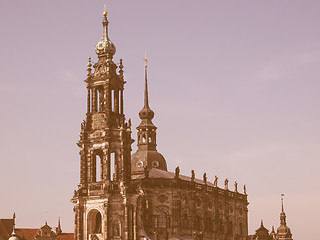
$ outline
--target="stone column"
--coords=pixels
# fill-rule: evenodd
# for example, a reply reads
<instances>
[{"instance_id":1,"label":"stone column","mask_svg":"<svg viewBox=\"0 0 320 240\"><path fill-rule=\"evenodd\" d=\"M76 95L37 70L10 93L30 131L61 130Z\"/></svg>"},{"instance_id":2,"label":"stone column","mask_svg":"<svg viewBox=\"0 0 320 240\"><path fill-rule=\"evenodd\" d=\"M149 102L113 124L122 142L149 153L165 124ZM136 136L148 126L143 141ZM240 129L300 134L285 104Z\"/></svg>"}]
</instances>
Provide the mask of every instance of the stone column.
<instances>
[{"instance_id":1,"label":"stone column","mask_svg":"<svg viewBox=\"0 0 320 240\"><path fill-rule=\"evenodd\" d=\"M97 92L96 88L93 88L92 91L92 112L96 112L97 110Z\"/></svg>"},{"instance_id":2,"label":"stone column","mask_svg":"<svg viewBox=\"0 0 320 240\"><path fill-rule=\"evenodd\" d=\"M111 112L111 101L112 103L111 96L111 92L110 85L109 81L106 85L105 91L106 95L106 101L107 107L106 111L109 112Z\"/></svg>"},{"instance_id":3,"label":"stone column","mask_svg":"<svg viewBox=\"0 0 320 240\"><path fill-rule=\"evenodd\" d=\"M124 109L123 94L123 89L121 89L120 94L120 113L123 114L124 113Z\"/></svg>"},{"instance_id":4,"label":"stone column","mask_svg":"<svg viewBox=\"0 0 320 240\"><path fill-rule=\"evenodd\" d=\"M137 240L137 208L135 203L133 206L133 240Z\"/></svg>"},{"instance_id":5,"label":"stone column","mask_svg":"<svg viewBox=\"0 0 320 240\"><path fill-rule=\"evenodd\" d=\"M126 202L124 205L124 240L128 240L128 207Z\"/></svg>"},{"instance_id":6,"label":"stone column","mask_svg":"<svg viewBox=\"0 0 320 240\"><path fill-rule=\"evenodd\" d=\"M104 93L103 89L100 89L99 92L99 112L102 112L104 108Z\"/></svg>"},{"instance_id":7,"label":"stone column","mask_svg":"<svg viewBox=\"0 0 320 240\"><path fill-rule=\"evenodd\" d=\"M91 92L90 88L87 88L88 92L87 97L87 113L90 113L90 103L91 105L90 100L91 96L90 92Z\"/></svg>"},{"instance_id":8,"label":"stone column","mask_svg":"<svg viewBox=\"0 0 320 240\"><path fill-rule=\"evenodd\" d=\"M119 91L117 88L114 92L114 112L119 113Z\"/></svg>"},{"instance_id":9,"label":"stone column","mask_svg":"<svg viewBox=\"0 0 320 240\"><path fill-rule=\"evenodd\" d=\"M109 239L108 236L109 238L108 233L109 235L108 226L108 201L105 201L104 204L104 217L103 221L104 225L104 231L102 232L104 236L103 235L104 239Z\"/></svg>"}]
</instances>

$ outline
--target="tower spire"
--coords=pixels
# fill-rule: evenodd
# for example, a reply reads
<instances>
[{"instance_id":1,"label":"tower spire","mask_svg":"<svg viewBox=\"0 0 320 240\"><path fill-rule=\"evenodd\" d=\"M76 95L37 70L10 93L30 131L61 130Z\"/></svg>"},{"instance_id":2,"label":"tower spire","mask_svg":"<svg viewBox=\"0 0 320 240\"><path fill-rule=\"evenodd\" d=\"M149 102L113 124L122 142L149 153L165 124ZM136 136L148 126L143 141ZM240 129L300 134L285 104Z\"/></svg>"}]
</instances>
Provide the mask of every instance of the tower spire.
<instances>
[{"instance_id":1,"label":"tower spire","mask_svg":"<svg viewBox=\"0 0 320 240\"><path fill-rule=\"evenodd\" d=\"M15 235L15 220L16 216L14 212L13 217L13 230L12 235Z\"/></svg>"},{"instance_id":2,"label":"tower spire","mask_svg":"<svg viewBox=\"0 0 320 240\"><path fill-rule=\"evenodd\" d=\"M57 233L60 234L62 233L61 224L61 220L59 215L58 222Z\"/></svg>"},{"instance_id":3,"label":"tower spire","mask_svg":"<svg viewBox=\"0 0 320 240\"><path fill-rule=\"evenodd\" d=\"M148 92L147 77L147 62L148 62L146 54L145 55L145 59L144 57L145 65L145 86L144 101L144 106L145 108L149 108L148 101Z\"/></svg>"},{"instance_id":4,"label":"tower spire","mask_svg":"<svg viewBox=\"0 0 320 240\"><path fill-rule=\"evenodd\" d=\"M135 175L144 174L144 168L151 171L151 168L156 168L167 171L167 167L166 162L164 158L156 149L156 131L157 127L153 124L152 120L154 116L154 112L150 109L149 105L148 96L148 83L147 74L148 60L146 55L144 59L145 65L145 78L144 101L144 105L142 109L139 113L139 115L141 122L137 128L138 132L138 140L137 142L138 148L137 152L132 155L131 168L132 174Z\"/></svg>"},{"instance_id":5,"label":"tower spire","mask_svg":"<svg viewBox=\"0 0 320 240\"><path fill-rule=\"evenodd\" d=\"M152 122L151 120L152 120L154 116L154 112L150 109L149 105L148 96L148 92L147 73L147 69L148 65L147 64L148 62L146 54L144 59L145 65L145 82L144 101L144 105L143 109L139 112L139 116L142 121L140 125L142 124L142 123L148 127L151 127L156 128Z\"/></svg>"},{"instance_id":6,"label":"tower spire","mask_svg":"<svg viewBox=\"0 0 320 240\"><path fill-rule=\"evenodd\" d=\"M286 225L286 215L284 211L284 194L281 194L281 205L280 222L280 226L277 230L278 239L281 240L292 240L292 236L290 228Z\"/></svg>"},{"instance_id":7,"label":"tower spire","mask_svg":"<svg viewBox=\"0 0 320 240\"><path fill-rule=\"evenodd\" d=\"M109 38L108 33L108 26L109 22L107 18L108 12L107 14L106 8L106 4L105 6L105 10L103 13L103 19L102 23L103 27L103 35L101 40L96 44L95 51L99 58L104 57L111 60L116 51L116 48Z\"/></svg>"}]
</instances>

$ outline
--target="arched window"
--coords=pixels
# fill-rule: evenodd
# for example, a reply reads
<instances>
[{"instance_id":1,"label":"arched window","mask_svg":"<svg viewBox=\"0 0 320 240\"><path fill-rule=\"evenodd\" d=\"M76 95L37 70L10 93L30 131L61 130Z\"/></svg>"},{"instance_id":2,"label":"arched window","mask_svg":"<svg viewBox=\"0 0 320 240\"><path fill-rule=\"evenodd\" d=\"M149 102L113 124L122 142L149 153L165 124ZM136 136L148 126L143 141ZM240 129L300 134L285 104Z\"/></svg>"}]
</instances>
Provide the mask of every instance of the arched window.
<instances>
[{"instance_id":1,"label":"arched window","mask_svg":"<svg viewBox=\"0 0 320 240\"><path fill-rule=\"evenodd\" d=\"M161 211L159 214L159 220L158 224L159 228L166 228L167 226L167 216L165 212Z\"/></svg>"},{"instance_id":2,"label":"arched window","mask_svg":"<svg viewBox=\"0 0 320 240\"><path fill-rule=\"evenodd\" d=\"M152 141L152 139L149 135L148 142L151 143Z\"/></svg>"},{"instance_id":3,"label":"arched window","mask_svg":"<svg viewBox=\"0 0 320 240\"><path fill-rule=\"evenodd\" d=\"M110 154L110 180L112 181L114 180L115 170L115 154L114 152Z\"/></svg>"},{"instance_id":4,"label":"arched window","mask_svg":"<svg viewBox=\"0 0 320 240\"><path fill-rule=\"evenodd\" d=\"M96 92L96 98L97 108L97 112L101 111L100 106L100 99L101 101L100 96L100 92L98 89Z\"/></svg>"},{"instance_id":5,"label":"arched window","mask_svg":"<svg viewBox=\"0 0 320 240\"><path fill-rule=\"evenodd\" d=\"M88 233L91 234L98 234L102 233L102 218L101 213L97 210L95 209L90 212L88 216Z\"/></svg>"},{"instance_id":6,"label":"arched window","mask_svg":"<svg viewBox=\"0 0 320 240\"><path fill-rule=\"evenodd\" d=\"M95 182L98 182L102 180L101 177L102 172L101 170L102 166L101 163L102 165L101 157L98 155L96 155L95 158Z\"/></svg>"},{"instance_id":7,"label":"arched window","mask_svg":"<svg viewBox=\"0 0 320 240\"><path fill-rule=\"evenodd\" d=\"M146 135L144 133L142 136L142 143L145 143L146 141Z\"/></svg>"},{"instance_id":8,"label":"arched window","mask_svg":"<svg viewBox=\"0 0 320 240\"><path fill-rule=\"evenodd\" d=\"M158 228L167 228L168 226L168 222L167 215L164 211L160 211L158 215L158 216L155 217L155 227Z\"/></svg>"},{"instance_id":9,"label":"arched window","mask_svg":"<svg viewBox=\"0 0 320 240\"><path fill-rule=\"evenodd\" d=\"M114 111L114 90L111 90L111 103L110 101L111 107L111 111L115 112Z\"/></svg>"}]
</instances>

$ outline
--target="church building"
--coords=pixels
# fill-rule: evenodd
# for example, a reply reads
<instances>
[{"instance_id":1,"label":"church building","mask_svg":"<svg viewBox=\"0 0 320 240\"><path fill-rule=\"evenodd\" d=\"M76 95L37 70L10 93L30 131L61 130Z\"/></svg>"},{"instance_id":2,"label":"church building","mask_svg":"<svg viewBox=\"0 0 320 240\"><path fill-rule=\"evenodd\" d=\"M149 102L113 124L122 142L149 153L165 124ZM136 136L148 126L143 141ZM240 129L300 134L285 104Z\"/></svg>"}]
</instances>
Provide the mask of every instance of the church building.
<instances>
[{"instance_id":1,"label":"church building","mask_svg":"<svg viewBox=\"0 0 320 240\"><path fill-rule=\"evenodd\" d=\"M131 136L132 130L131 121L126 121L123 101L125 80L122 59L118 67L114 62L113 58L117 49L108 36L108 25L107 12L104 12L102 24L103 28L102 39L96 44L95 51L99 60L94 65L89 58L86 81L87 89L87 111L85 121L82 122L79 142L81 167L80 174L80 183L72 198L75 214L75 240L85 240L120 239L124 240L157 239L214 239L218 240L245 239L248 235L248 204L246 192L241 193L238 189L238 184L234 182L234 189L229 189L229 182L225 180L223 189L218 187L216 177L214 183L209 182L205 173L201 179L196 179L193 169L190 176L181 176L178 166L173 173L168 171L165 157L156 150L157 127L153 123L154 113L149 106L147 74L147 59L145 59L145 84L144 105L139 114L141 122L137 128L137 139L138 151L132 154L131 145L134 141Z\"/></svg>"},{"instance_id":2,"label":"church building","mask_svg":"<svg viewBox=\"0 0 320 240\"><path fill-rule=\"evenodd\" d=\"M196 178L195 173L191 170L190 176L181 175L179 167L172 172L167 169L167 162L164 156L157 151L157 128L152 121L155 115L150 107L148 89L147 66L147 59L145 59L145 79L144 104L139 114L141 122L137 127L137 151L132 154L132 128L130 118L127 122L124 111L124 66L121 58L118 66L113 59L117 49L108 36L108 23L107 14L105 10L102 23L103 27L102 39L96 44L95 49L98 60L94 65L89 57L86 82L87 92L87 110L85 119L81 124L80 140L76 143L80 149L80 182L71 200L74 205L74 233L63 233L59 221L58 226L54 232L47 223L39 229L29 229L15 228L15 216L11 219L0 219L0 240L138 240L166 240L170 239L221 240L293 240L290 228L286 224L286 216L282 202L282 210L280 216L280 226L275 233L274 228L270 233L263 225L263 221L254 235L248 235L248 201L245 184L240 192L236 181L230 189L228 179L224 179L224 188L218 187L218 176L213 183L208 182L206 172L200 179Z\"/></svg>"}]
</instances>

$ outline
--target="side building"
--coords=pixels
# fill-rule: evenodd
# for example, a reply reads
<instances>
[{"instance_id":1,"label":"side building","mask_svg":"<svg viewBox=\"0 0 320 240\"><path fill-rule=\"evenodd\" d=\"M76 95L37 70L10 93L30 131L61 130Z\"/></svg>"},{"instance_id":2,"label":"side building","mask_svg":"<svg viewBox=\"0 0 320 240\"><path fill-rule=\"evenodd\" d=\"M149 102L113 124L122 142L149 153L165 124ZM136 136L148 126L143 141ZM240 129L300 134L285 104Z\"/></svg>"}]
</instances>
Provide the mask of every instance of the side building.
<instances>
[{"instance_id":1,"label":"side building","mask_svg":"<svg viewBox=\"0 0 320 240\"><path fill-rule=\"evenodd\" d=\"M59 217L58 225L53 232L52 229L47 223L47 222L42 226L39 228L16 228L15 225L15 214L14 214L12 219L0 219L0 240L56 240L74 240L74 234L72 233L66 233L62 232L61 223L60 224L60 219Z\"/></svg>"}]
</instances>

